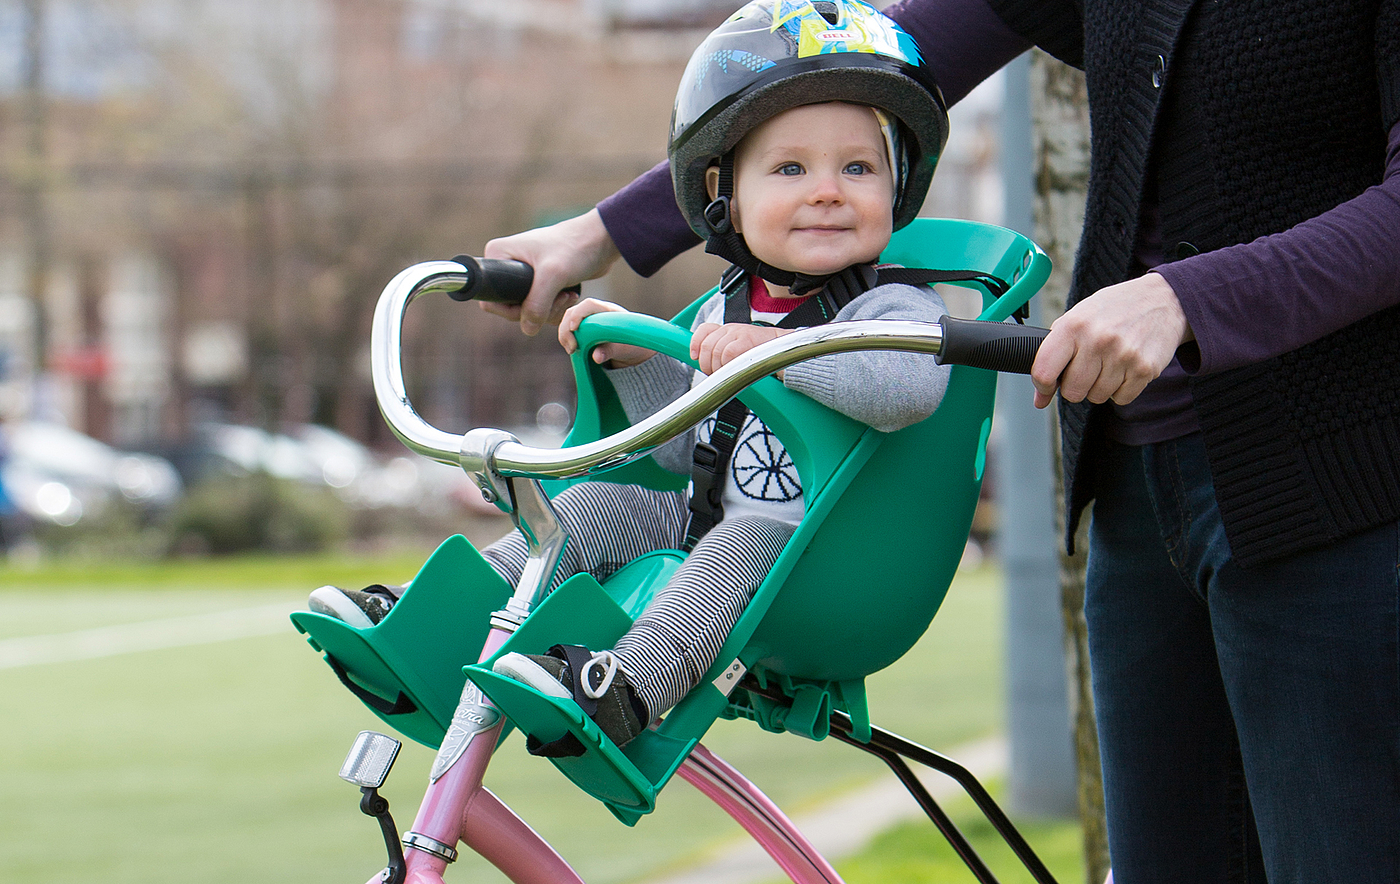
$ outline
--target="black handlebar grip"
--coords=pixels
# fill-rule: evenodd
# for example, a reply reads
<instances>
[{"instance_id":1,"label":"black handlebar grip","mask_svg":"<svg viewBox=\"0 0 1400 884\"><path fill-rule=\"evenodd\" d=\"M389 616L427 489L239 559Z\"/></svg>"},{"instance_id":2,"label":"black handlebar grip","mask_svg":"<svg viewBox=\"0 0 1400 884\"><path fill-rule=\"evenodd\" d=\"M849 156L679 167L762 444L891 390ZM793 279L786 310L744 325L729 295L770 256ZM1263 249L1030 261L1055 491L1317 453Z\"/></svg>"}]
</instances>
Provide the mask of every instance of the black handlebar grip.
<instances>
[{"instance_id":1,"label":"black handlebar grip","mask_svg":"<svg viewBox=\"0 0 1400 884\"><path fill-rule=\"evenodd\" d=\"M942 347L937 358L940 363L951 363L1003 372L1029 374L1041 342L1048 333L1048 329L1001 322L959 319L945 315L940 321L943 337Z\"/></svg>"},{"instance_id":2,"label":"black handlebar grip","mask_svg":"<svg viewBox=\"0 0 1400 884\"><path fill-rule=\"evenodd\" d=\"M525 300L533 280L533 267L523 262L507 259L478 258L461 254L451 260L467 268L467 281L462 288L448 294L454 299L460 301L475 300L509 304L519 304Z\"/></svg>"}]
</instances>

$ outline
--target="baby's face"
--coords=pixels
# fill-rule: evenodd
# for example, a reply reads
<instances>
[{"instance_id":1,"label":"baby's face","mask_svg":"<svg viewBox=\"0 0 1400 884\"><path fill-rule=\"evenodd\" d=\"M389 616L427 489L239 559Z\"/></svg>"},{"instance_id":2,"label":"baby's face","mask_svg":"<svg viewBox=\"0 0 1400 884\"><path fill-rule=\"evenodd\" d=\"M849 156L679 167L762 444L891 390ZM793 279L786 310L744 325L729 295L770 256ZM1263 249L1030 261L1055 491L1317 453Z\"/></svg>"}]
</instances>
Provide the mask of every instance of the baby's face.
<instances>
[{"instance_id":1,"label":"baby's face","mask_svg":"<svg viewBox=\"0 0 1400 884\"><path fill-rule=\"evenodd\" d=\"M827 103L794 108L765 121L742 140L736 149L733 212L734 223L757 258L780 269L812 275L832 274L856 263L873 261L886 246L892 233L893 183L886 146L874 112L868 107L842 103Z\"/></svg>"}]
</instances>

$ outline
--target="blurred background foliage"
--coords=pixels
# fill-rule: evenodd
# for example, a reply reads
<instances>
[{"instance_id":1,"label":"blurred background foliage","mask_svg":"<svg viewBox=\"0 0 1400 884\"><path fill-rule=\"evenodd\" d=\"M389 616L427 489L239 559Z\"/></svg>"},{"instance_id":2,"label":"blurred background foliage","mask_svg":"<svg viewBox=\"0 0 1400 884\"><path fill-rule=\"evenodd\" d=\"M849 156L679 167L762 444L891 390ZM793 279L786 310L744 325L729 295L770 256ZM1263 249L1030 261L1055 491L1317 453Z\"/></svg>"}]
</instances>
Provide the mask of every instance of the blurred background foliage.
<instances>
[{"instance_id":1,"label":"blurred background foliage","mask_svg":"<svg viewBox=\"0 0 1400 884\"><path fill-rule=\"evenodd\" d=\"M479 502L461 480L404 453L377 416L368 371L368 324L378 292L397 271L415 262L480 251L489 238L578 214L663 158L674 85L700 36L740 4L735 0L521 0L508 4L443 0L19 0L0 5L0 484L0 534L24 554L96 552L116 545L141 555L380 542L463 515ZM408 316L404 361L413 402L427 420L449 431L499 425L538 442L557 438L574 405L568 364L550 333L529 339L472 307L425 299ZM994 89L964 102L925 213L999 221L1001 192L991 131L999 98ZM666 316L710 287L721 268L717 259L692 252L645 281L620 264L586 293ZM35 423L71 431L61 446L33 440Z\"/></svg>"}]
</instances>

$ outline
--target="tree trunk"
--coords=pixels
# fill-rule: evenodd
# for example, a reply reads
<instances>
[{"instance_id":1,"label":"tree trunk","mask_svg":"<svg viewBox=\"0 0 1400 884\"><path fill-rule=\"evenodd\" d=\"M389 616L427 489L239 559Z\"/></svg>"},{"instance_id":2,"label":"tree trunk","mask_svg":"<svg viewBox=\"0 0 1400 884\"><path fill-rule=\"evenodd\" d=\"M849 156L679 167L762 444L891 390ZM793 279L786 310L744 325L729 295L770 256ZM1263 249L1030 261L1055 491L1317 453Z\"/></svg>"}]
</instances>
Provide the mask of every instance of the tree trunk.
<instances>
[{"instance_id":1,"label":"tree trunk","mask_svg":"<svg viewBox=\"0 0 1400 884\"><path fill-rule=\"evenodd\" d=\"M1089 131L1087 97L1083 75L1037 50L1031 64L1031 103L1036 175L1036 239L1054 261L1054 270L1039 300L1047 323L1064 312L1071 270L1084 219L1084 207L1089 165ZM1074 557L1061 552L1060 563L1062 607L1066 631L1066 653L1078 775L1079 808L1083 828L1088 884L1103 882L1109 867L1096 726L1090 688L1087 639L1083 610L1086 537L1080 531ZM1057 427L1053 434L1058 535L1063 538L1065 521L1064 488Z\"/></svg>"}]
</instances>

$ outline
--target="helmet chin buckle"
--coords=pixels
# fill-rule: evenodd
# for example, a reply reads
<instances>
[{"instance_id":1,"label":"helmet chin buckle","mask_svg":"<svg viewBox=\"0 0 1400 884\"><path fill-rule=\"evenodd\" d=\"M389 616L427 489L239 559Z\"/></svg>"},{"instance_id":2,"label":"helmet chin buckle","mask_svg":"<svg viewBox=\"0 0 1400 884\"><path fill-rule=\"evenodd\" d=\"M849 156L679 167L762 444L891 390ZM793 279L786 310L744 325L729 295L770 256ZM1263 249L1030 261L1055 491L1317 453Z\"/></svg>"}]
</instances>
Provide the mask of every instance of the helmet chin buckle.
<instances>
[{"instance_id":1,"label":"helmet chin buckle","mask_svg":"<svg viewBox=\"0 0 1400 884\"><path fill-rule=\"evenodd\" d=\"M725 235L733 230L730 200L729 196L719 196L707 205L703 213L704 219L711 232L718 235Z\"/></svg>"}]
</instances>

